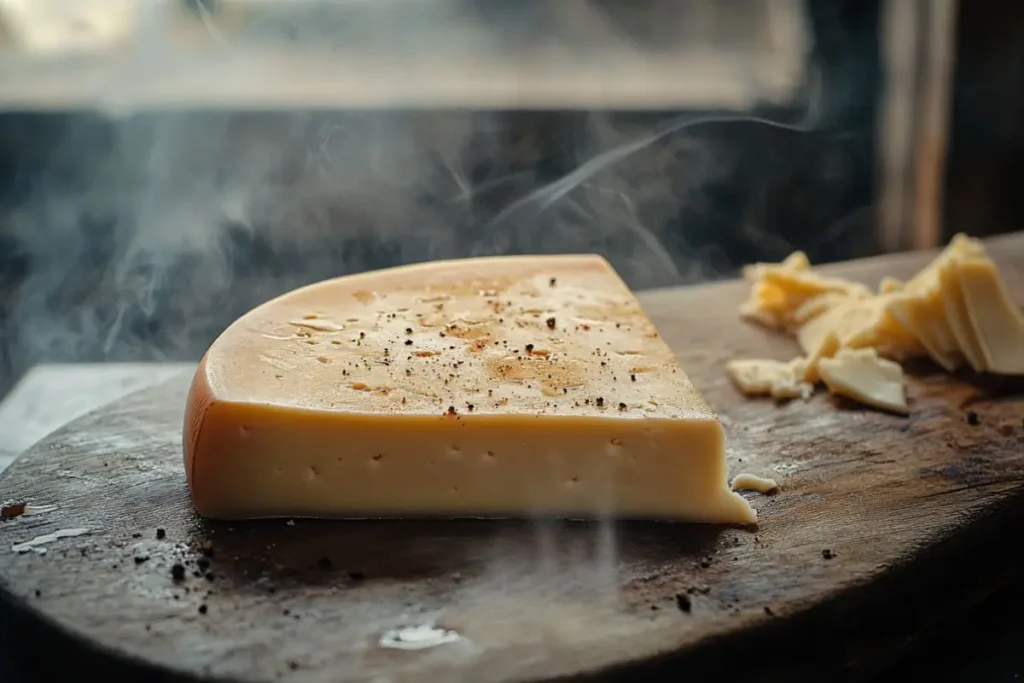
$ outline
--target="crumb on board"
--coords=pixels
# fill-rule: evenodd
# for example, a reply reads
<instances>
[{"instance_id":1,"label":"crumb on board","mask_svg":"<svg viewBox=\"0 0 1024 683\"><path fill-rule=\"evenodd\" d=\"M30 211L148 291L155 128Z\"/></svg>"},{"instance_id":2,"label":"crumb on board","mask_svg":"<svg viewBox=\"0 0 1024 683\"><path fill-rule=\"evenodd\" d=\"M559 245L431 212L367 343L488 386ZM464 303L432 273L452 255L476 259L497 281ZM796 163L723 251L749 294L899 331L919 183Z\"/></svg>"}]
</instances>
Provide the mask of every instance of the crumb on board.
<instances>
[{"instance_id":1,"label":"crumb on board","mask_svg":"<svg viewBox=\"0 0 1024 683\"><path fill-rule=\"evenodd\" d=\"M732 491L754 491L759 493L766 494L777 492L779 488L778 484L774 479L762 477L753 474L745 473L740 473L733 478L731 485Z\"/></svg>"},{"instance_id":2,"label":"crumb on board","mask_svg":"<svg viewBox=\"0 0 1024 683\"><path fill-rule=\"evenodd\" d=\"M18 517L24 514L28 504L24 502L15 502L13 503L4 503L0 508L0 518L7 519Z\"/></svg>"},{"instance_id":3,"label":"crumb on board","mask_svg":"<svg viewBox=\"0 0 1024 683\"><path fill-rule=\"evenodd\" d=\"M766 359L732 360L725 371L746 396L799 397L799 382L815 385L823 382L830 392L869 407L901 415L908 415L905 381L900 363L917 358L929 358L950 374L965 366L978 373L1014 376L1024 373L1024 320L1008 294L1000 272L979 240L960 233L925 267L906 282L885 276L874 291L861 283L815 273L804 253L796 251L780 263L756 263L744 267L743 276L751 285L750 297L740 306L740 317L790 335L798 344L803 355L788 362ZM979 425L979 417L973 411L966 414L968 425Z\"/></svg>"}]
</instances>

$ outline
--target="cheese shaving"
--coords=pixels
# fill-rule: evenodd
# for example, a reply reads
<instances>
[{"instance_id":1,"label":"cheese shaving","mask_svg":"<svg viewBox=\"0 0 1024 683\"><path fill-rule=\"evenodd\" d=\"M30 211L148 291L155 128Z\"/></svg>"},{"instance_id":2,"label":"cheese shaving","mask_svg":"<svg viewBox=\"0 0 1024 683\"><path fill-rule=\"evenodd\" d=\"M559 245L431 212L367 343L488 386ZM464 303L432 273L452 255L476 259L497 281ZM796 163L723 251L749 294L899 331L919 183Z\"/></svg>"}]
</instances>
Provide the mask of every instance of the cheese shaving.
<instances>
[{"instance_id":1,"label":"cheese shaving","mask_svg":"<svg viewBox=\"0 0 1024 683\"><path fill-rule=\"evenodd\" d=\"M1024 375L1024 317L1011 298L995 264L987 256L981 241L959 233L927 267L905 282L892 276L882 277L875 294L864 284L813 272L805 254L797 251L781 263L759 263L744 267L743 276L751 285L751 294L739 310L742 318L792 334L804 355L788 362L763 359L733 360L725 371L746 396L807 397L820 380L832 391L869 406L902 413L907 411L903 373L897 362L926 357L950 373L967 363L976 371L1007 375Z\"/></svg>"}]
</instances>

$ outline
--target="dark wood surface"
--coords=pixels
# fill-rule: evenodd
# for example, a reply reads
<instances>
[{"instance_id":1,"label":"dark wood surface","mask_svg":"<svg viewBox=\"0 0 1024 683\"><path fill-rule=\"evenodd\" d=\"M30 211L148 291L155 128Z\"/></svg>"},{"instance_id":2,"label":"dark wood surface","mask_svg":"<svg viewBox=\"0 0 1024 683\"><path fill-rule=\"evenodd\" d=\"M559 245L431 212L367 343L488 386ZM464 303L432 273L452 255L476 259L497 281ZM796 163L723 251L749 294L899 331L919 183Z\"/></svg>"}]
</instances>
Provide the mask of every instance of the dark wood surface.
<instances>
[{"instance_id":1,"label":"dark wood surface","mask_svg":"<svg viewBox=\"0 0 1024 683\"><path fill-rule=\"evenodd\" d=\"M807 403L776 404L742 398L723 375L723 363L736 356L790 357L797 351L792 341L738 321L735 310L747 291L741 282L648 292L643 305L728 427L731 469L776 477L783 488L773 497L750 495L762 518L757 529L648 524L589 525L476 522L284 522L209 524L193 516L184 482L179 441L187 374L73 421L19 458L0 478L1 497L57 507L51 511L0 523L0 582L5 611L26 637L60 633L97 661L148 664L164 672L252 680L337 681L526 681L605 672L633 680L682 666L747 669L752 680L793 680L782 660L798 653L854 667L886 659L893 643L1020 580L1016 563L996 551L1024 527L1024 402L1019 381L947 376L925 363L911 369L909 419L857 409L820 394ZM459 632L465 640L415 653L380 649L376 641L389 628L432 620ZM926 262L930 255L913 253L830 267L875 285L881 275L907 276ZM1018 303L1024 302L1024 234L989 242ZM90 535L54 541L45 555L11 553L10 545L56 529L91 528ZM171 577L176 562L188 570L180 582Z\"/></svg>"}]
</instances>

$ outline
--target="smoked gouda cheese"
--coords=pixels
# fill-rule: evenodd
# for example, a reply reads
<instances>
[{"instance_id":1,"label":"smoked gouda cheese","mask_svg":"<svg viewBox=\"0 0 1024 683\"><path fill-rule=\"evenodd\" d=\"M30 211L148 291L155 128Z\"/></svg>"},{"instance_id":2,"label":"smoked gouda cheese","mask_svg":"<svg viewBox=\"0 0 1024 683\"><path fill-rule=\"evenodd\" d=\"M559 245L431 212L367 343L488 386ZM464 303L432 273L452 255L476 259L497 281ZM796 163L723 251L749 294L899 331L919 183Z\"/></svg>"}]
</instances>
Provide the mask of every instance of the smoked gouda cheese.
<instances>
[{"instance_id":1,"label":"smoked gouda cheese","mask_svg":"<svg viewBox=\"0 0 1024 683\"><path fill-rule=\"evenodd\" d=\"M188 401L183 434L186 476L196 510L205 517L228 519L271 517L627 517L719 523L754 523L755 511L728 487L723 428L627 287L603 258L586 255L481 258L422 264L338 278L295 290L256 308L234 323L214 342L197 370Z\"/></svg>"}]
</instances>

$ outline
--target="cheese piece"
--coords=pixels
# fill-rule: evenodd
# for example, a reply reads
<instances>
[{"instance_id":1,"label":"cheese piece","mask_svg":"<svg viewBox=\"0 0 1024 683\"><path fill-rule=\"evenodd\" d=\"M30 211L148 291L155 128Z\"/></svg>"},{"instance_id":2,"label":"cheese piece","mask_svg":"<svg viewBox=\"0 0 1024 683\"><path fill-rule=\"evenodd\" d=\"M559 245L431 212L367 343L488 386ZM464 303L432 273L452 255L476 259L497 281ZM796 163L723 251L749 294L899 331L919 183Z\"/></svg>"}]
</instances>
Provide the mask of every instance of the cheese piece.
<instances>
[{"instance_id":1,"label":"cheese piece","mask_svg":"<svg viewBox=\"0 0 1024 683\"><path fill-rule=\"evenodd\" d=\"M964 359L946 319L941 290L936 288L919 294L909 290L903 292L891 299L888 306L888 312L913 336L920 341L930 357L939 365L949 372L953 372L964 363Z\"/></svg>"},{"instance_id":2,"label":"cheese piece","mask_svg":"<svg viewBox=\"0 0 1024 683\"><path fill-rule=\"evenodd\" d=\"M813 319L797 331L797 340L806 355L813 357L824 344L828 335L835 335L841 348L875 348L882 356L901 360L925 354L922 344L910 334L888 310L888 305L899 293L873 296L863 299L850 298L824 314Z\"/></svg>"},{"instance_id":3,"label":"cheese piece","mask_svg":"<svg viewBox=\"0 0 1024 683\"><path fill-rule=\"evenodd\" d=\"M882 278L879 285L879 294L887 294L901 291L904 287L904 283L898 279L888 276Z\"/></svg>"},{"instance_id":4,"label":"cheese piece","mask_svg":"<svg viewBox=\"0 0 1024 683\"><path fill-rule=\"evenodd\" d=\"M757 281L763 278L764 274L771 270L806 271L810 269L810 263L805 253L800 251L795 251L780 263L758 263L746 265L742 269L743 278L749 281Z\"/></svg>"},{"instance_id":5,"label":"cheese piece","mask_svg":"<svg viewBox=\"0 0 1024 683\"><path fill-rule=\"evenodd\" d=\"M863 300L858 304L857 311L849 318L840 321L835 331L842 347L858 349L863 348L873 348L883 357L898 360L905 360L925 355L926 349L889 311L892 300L899 295L890 293Z\"/></svg>"},{"instance_id":6,"label":"cheese piece","mask_svg":"<svg viewBox=\"0 0 1024 683\"><path fill-rule=\"evenodd\" d=\"M818 347L810 354L805 363L802 376L804 381L813 385L817 383L820 379L820 373L818 369L818 365L822 359L833 357L838 351L840 347L839 339L833 332L828 331L821 339Z\"/></svg>"},{"instance_id":7,"label":"cheese piece","mask_svg":"<svg viewBox=\"0 0 1024 683\"><path fill-rule=\"evenodd\" d=\"M770 396L776 399L802 398L806 401L813 392L813 386L803 381L806 361L800 357L788 362L766 359L743 359L730 361L726 365L726 372L741 392L749 396Z\"/></svg>"},{"instance_id":8,"label":"cheese piece","mask_svg":"<svg viewBox=\"0 0 1024 683\"><path fill-rule=\"evenodd\" d=\"M986 361L969 316L967 306L956 270L947 262L937 273L941 289L945 316L959 348L973 369L978 372L983 372L986 367Z\"/></svg>"},{"instance_id":9,"label":"cheese piece","mask_svg":"<svg viewBox=\"0 0 1024 683\"><path fill-rule=\"evenodd\" d=\"M742 497L728 489L723 427L680 367L628 288L603 258L585 255L483 258L415 265L335 279L296 290L258 307L230 326L212 345L197 370L188 400L183 436L185 467L195 509L206 517L228 519L271 517L614 517L668 519L718 523L754 523L757 516ZM297 321L320 321L319 326L297 325Z\"/></svg>"},{"instance_id":10,"label":"cheese piece","mask_svg":"<svg viewBox=\"0 0 1024 683\"><path fill-rule=\"evenodd\" d=\"M749 490L764 494L776 492L779 488L777 483L774 479L761 477L747 473L742 473L735 476L731 484L731 489L734 491Z\"/></svg>"},{"instance_id":11,"label":"cheese piece","mask_svg":"<svg viewBox=\"0 0 1024 683\"><path fill-rule=\"evenodd\" d=\"M805 304L826 295L837 295L843 298L861 299L871 296L870 292L864 285L839 278L825 277L812 272L776 266L764 266L760 271L760 280L755 283L750 299L741 306L741 315L749 319L759 321L770 320L773 327L792 328L798 314L807 315Z\"/></svg>"},{"instance_id":12,"label":"cheese piece","mask_svg":"<svg viewBox=\"0 0 1024 683\"><path fill-rule=\"evenodd\" d=\"M908 413L902 369L898 363L879 357L874 349L840 349L834 357L821 360L818 367L822 380L833 394L842 395L868 406L902 414Z\"/></svg>"},{"instance_id":13,"label":"cheese piece","mask_svg":"<svg viewBox=\"0 0 1024 683\"><path fill-rule=\"evenodd\" d=\"M792 315L790 320L793 325L798 328L808 323L812 320L832 310L836 307L852 300L846 293L838 292L828 292L809 299L796 309Z\"/></svg>"},{"instance_id":14,"label":"cheese piece","mask_svg":"<svg viewBox=\"0 0 1024 683\"><path fill-rule=\"evenodd\" d=\"M978 343L987 371L1005 375L1024 375L1024 318L1012 302L995 266L990 261L978 259L954 260L950 267L956 274L971 326Z\"/></svg>"}]
</instances>

